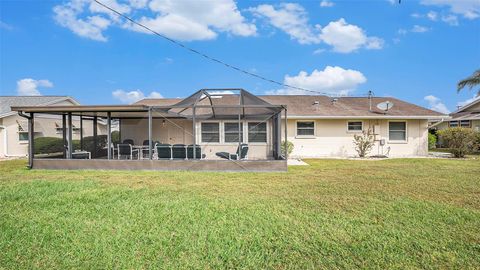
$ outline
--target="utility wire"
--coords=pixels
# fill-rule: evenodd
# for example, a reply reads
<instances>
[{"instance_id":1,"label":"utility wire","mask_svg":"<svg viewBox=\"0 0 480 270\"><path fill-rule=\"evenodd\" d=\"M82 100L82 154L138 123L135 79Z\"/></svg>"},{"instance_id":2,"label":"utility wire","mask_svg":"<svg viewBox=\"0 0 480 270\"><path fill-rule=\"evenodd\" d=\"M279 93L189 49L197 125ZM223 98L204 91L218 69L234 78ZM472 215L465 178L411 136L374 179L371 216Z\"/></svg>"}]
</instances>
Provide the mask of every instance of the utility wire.
<instances>
[{"instance_id":1,"label":"utility wire","mask_svg":"<svg viewBox=\"0 0 480 270\"><path fill-rule=\"evenodd\" d=\"M97 0L93 0L98 4L111 11L123 18L140 27L145 29L150 32L178 46L191 52L201 56L209 60L225 66L229 68L253 77L275 84L285 87L298 90L319 94L324 95L330 96L331 94L290 85L271 79L265 77L248 71L238 67L232 65L218 59L210 56L195 49L189 47L184 44L179 42L164 35L138 22L105 4Z\"/></svg>"}]
</instances>

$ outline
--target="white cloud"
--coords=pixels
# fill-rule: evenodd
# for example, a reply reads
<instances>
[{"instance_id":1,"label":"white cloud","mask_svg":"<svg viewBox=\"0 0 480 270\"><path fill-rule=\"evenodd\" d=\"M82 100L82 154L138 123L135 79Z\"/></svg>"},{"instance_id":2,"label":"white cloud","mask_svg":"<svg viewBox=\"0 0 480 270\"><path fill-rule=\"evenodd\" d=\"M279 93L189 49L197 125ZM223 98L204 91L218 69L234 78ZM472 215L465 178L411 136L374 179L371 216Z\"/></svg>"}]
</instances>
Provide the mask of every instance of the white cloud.
<instances>
[{"instance_id":1,"label":"white cloud","mask_svg":"<svg viewBox=\"0 0 480 270\"><path fill-rule=\"evenodd\" d=\"M342 17L337 21L332 21L323 28L319 25L313 26L309 24L307 13L301 5L290 3L286 3L276 6L265 4L249 9L255 16L266 18L269 24L283 31L289 35L291 39L297 40L301 44L319 44L323 42L333 47L333 51L344 53L349 53L357 50L361 48L372 49L381 49L384 43L383 39L376 37L368 37L363 29L355 25L349 24Z\"/></svg>"},{"instance_id":2,"label":"white cloud","mask_svg":"<svg viewBox=\"0 0 480 270\"><path fill-rule=\"evenodd\" d=\"M313 54L316 55L320 54L326 51L325 49L321 48L315 50L314 49Z\"/></svg>"},{"instance_id":3,"label":"white cloud","mask_svg":"<svg viewBox=\"0 0 480 270\"><path fill-rule=\"evenodd\" d=\"M463 101L461 101L457 103L457 107L462 107L469 104L478 99L480 99L480 96L473 96L473 97Z\"/></svg>"},{"instance_id":4,"label":"white cloud","mask_svg":"<svg viewBox=\"0 0 480 270\"><path fill-rule=\"evenodd\" d=\"M367 80L365 76L359 71L350 69L346 69L336 66L334 67L328 66L323 70L319 70L315 69L310 75L305 71L300 71L298 75L294 76L285 75L284 80L284 84L334 95L345 95L355 90L359 84L365 83ZM286 88L266 92L269 94L313 94L315 93L295 89Z\"/></svg>"},{"instance_id":5,"label":"white cloud","mask_svg":"<svg viewBox=\"0 0 480 270\"><path fill-rule=\"evenodd\" d=\"M421 4L426 5L441 6L445 6L449 7L450 11L455 14L459 14L468 19L477 19L480 15L480 1L476 0L421 0Z\"/></svg>"},{"instance_id":6,"label":"white cloud","mask_svg":"<svg viewBox=\"0 0 480 270\"><path fill-rule=\"evenodd\" d=\"M427 95L429 96L425 96L424 99L429 105L430 109L441 113L446 114L450 113L450 112L444 103L443 104L439 98L432 95Z\"/></svg>"},{"instance_id":7,"label":"white cloud","mask_svg":"<svg viewBox=\"0 0 480 270\"><path fill-rule=\"evenodd\" d=\"M17 81L17 94L20 96L37 96L41 95L40 91L37 89L40 87L50 88L53 87L53 83L48 80L37 80L29 78L25 78Z\"/></svg>"},{"instance_id":8,"label":"white cloud","mask_svg":"<svg viewBox=\"0 0 480 270\"><path fill-rule=\"evenodd\" d=\"M429 11L426 15L427 18L432 21L437 21L438 17L438 13L434 11Z\"/></svg>"},{"instance_id":9,"label":"white cloud","mask_svg":"<svg viewBox=\"0 0 480 270\"><path fill-rule=\"evenodd\" d=\"M278 6L277 10L274 6L265 4L249 9L255 16L267 18L270 24L290 35L291 39L295 39L301 44L317 44L321 42L320 37L314 31L313 27L308 24L308 18L307 13L301 5L292 3L285 3Z\"/></svg>"},{"instance_id":10,"label":"white cloud","mask_svg":"<svg viewBox=\"0 0 480 270\"><path fill-rule=\"evenodd\" d=\"M84 20L77 17L83 11L84 1L77 0L67 3L63 5L59 5L54 7L54 18L58 24L69 29L79 36L99 41L107 41L107 38L101 33L111 25L111 21L101 16L96 15L94 16L87 16Z\"/></svg>"},{"instance_id":11,"label":"white cloud","mask_svg":"<svg viewBox=\"0 0 480 270\"><path fill-rule=\"evenodd\" d=\"M159 93L154 91L149 94L149 95L145 96L145 95L142 91L138 90L129 91L129 92L119 89L112 92L112 96L116 99L123 103L128 104L130 104L145 98L162 98L162 95Z\"/></svg>"},{"instance_id":12,"label":"white cloud","mask_svg":"<svg viewBox=\"0 0 480 270\"><path fill-rule=\"evenodd\" d=\"M448 15L442 16L441 20L446 23L448 23L448 24L453 26L457 26L459 25L458 18L456 15L453 15L452 14Z\"/></svg>"},{"instance_id":13,"label":"white cloud","mask_svg":"<svg viewBox=\"0 0 480 270\"><path fill-rule=\"evenodd\" d=\"M410 31L416 33L422 33L426 32L430 30L430 28L418 25L414 25Z\"/></svg>"},{"instance_id":14,"label":"white cloud","mask_svg":"<svg viewBox=\"0 0 480 270\"><path fill-rule=\"evenodd\" d=\"M327 0L322 0L320 3L320 7L333 7L334 5L335 4L331 1Z\"/></svg>"},{"instance_id":15,"label":"white cloud","mask_svg":"<svg viewBox=\"0 0 480 270\"><path fill-rule=\"evenodd\" d=\"M224 32L239 36L252 36L256 34L256 25L247 22L241 14L233 0L205 1L176 1L154 0L150 1L144 0L131 0L121 3L116 0L104 0L103 3L122 13L127 14L156 31L171 38L185 41L198 40L207 40L216 38L218 32ZM62 26L68 28L78 35L84 37L99 41L108 41L103 32L112 26L145 33L152 33L127 21L93 1L85 0L71 0L71 1L54 7L54 19ZM141 14L142 16L138 18L130 14ZM141 9L141 12L133 12Z\"/></svg>"}]
</instances>

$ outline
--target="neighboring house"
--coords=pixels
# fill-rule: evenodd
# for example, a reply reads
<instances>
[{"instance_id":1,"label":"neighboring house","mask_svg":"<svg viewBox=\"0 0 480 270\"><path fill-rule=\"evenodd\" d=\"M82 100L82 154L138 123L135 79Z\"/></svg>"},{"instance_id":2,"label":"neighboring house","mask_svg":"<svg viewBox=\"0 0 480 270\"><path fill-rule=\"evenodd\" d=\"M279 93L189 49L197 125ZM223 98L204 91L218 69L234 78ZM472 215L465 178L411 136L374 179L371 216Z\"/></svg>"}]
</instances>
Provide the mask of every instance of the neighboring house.
<instances>
[{"instance_id":1,"label":"neighboring house","mask_svg":"<svg viewBox=\"0 0 480 270\"><path fill-rule=\"evenodd\" d=\"M28 127L26 119L18 115L18 112L10 110L12 106L75 106L80 104L71 97L65 96L0 96L0 157L13 157L26 156L28 152ZM63 132L62 123L62 117L58 115L37 114L35 118L35 138L42 137L62 137ZM78 139L80 135L80 125L78 117L73 119L73 139ZM91 133L92 126L84 126L84 133Z\"/></svg>"},{"instance_id":2,"label":"neighboring house","mask_svg":"<svg viewBox=\"0 0 480 270\"><path fill-rule=\"evenodd\" d=\"M375 134L375 145L370 154L375 155L387 155L391 157L411 157L428 155L428 121L434 119L440 120L449 116L397 99L374 97L370 99L366 97L346 97L332 98L325 96L295 95L269 95L267 96L257 96L271 104L287 106L288 131L288 140L294 144L293 157L352 157L357 155L353 142L353 136L367 130ZM218 143L215 143L215 149L205 151L214 153L218 149L232 147L231 143L227 142L227 127L232 121L213 121L209 120L208 123L218 123L217 132L214 136L219 137ZM133 105L159 106L172 105L183 99L144 99ZM182 132L170 134L164 131L164 141L171 143L192 143L189 139L185 140ZM376 105L387 100L393 103L393 107L386 112L379 110ZM243 140L249 143L248 133L249 120L243 122ZM121 128L122 134L132 138L142 137ZM265 151L257 151L251 157L265 158ZM198 134L203 134L202 125L198 124ZM191 132L190 124L185 121L185 128ZM270 129L267 124L265 130L267 134ZM221 97L215 102L222 104ZM282 140L284 140L284 131L282 131ZM264 141L268 145L268 138ZM264 137L269 138L270 133Z\"/></svg>"},{"instance_id":3,"label":"neighboring house","mask_svg":"<svg viewBox=\"0 0 480 270\"><path fill-rule=\"evenodd\" d=\"M480 131L480 98L477 99L470 103L460 108L456 111L450 114L450 119L443 121L434 122L431 126L432 129L438 130L442 130L451 127L457 127L472 128L473 130Z\"/></svg>"}]
</instances>

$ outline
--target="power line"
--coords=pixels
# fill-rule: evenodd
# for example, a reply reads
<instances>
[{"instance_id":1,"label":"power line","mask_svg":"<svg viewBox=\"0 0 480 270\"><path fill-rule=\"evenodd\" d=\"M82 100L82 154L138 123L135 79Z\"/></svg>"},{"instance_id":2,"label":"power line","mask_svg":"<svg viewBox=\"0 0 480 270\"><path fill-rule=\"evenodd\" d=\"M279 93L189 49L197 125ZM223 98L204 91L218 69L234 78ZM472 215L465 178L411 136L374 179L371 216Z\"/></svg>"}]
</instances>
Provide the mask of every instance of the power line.
<instances>
[{"instance_id":1,"label":"power line","mask_svg":"<svg viewBox=\"0 0 480 270\"><path fill-rule=\"evenodd\" d=\"M265 77L248 71L243 69L227 63L216 58L210 56L195 49L189 47L184 44L177 41L157 32L154 30L134 20L128 16L121 13L97 0L93 0L98 4L111 11L134 24L139 26L168 41L178 46L191 52L201 56L209 60L225 66L229 68L253 77L275 84L285 87L298 90L329 96L330 94L318 91L316 91L300 87L290 85L271 79Z\"/></svg>"}]
</instances>

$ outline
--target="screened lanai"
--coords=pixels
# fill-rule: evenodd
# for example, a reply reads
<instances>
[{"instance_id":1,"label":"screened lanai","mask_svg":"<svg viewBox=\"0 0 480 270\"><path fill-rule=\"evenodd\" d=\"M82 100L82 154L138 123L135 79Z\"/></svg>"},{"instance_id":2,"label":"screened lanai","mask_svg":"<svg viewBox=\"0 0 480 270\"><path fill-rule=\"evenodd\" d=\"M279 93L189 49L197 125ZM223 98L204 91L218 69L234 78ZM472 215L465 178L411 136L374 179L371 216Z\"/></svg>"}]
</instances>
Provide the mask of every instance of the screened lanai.
<instances>
[{"instance_id":1,"label":"screened lanai","mask_svg":"<svg viewBox=\"0 0 480 270\"><path fill-rule=\"evenodd\" d=\"M128 169L177 170L286 171L286 154L281 151L282 131L286 137L286 119L286 106L269 103L242 89L201 89L185 99L157 99L154 104L111 106L63 106L19 107L11 108L29 120L30 168L78 169ZM48 139L59 143L53 148L45 147L45 140L35 132L35 116L39 114L57 116L62 127L57 139Z\"/></svg>"}]
</instances>

